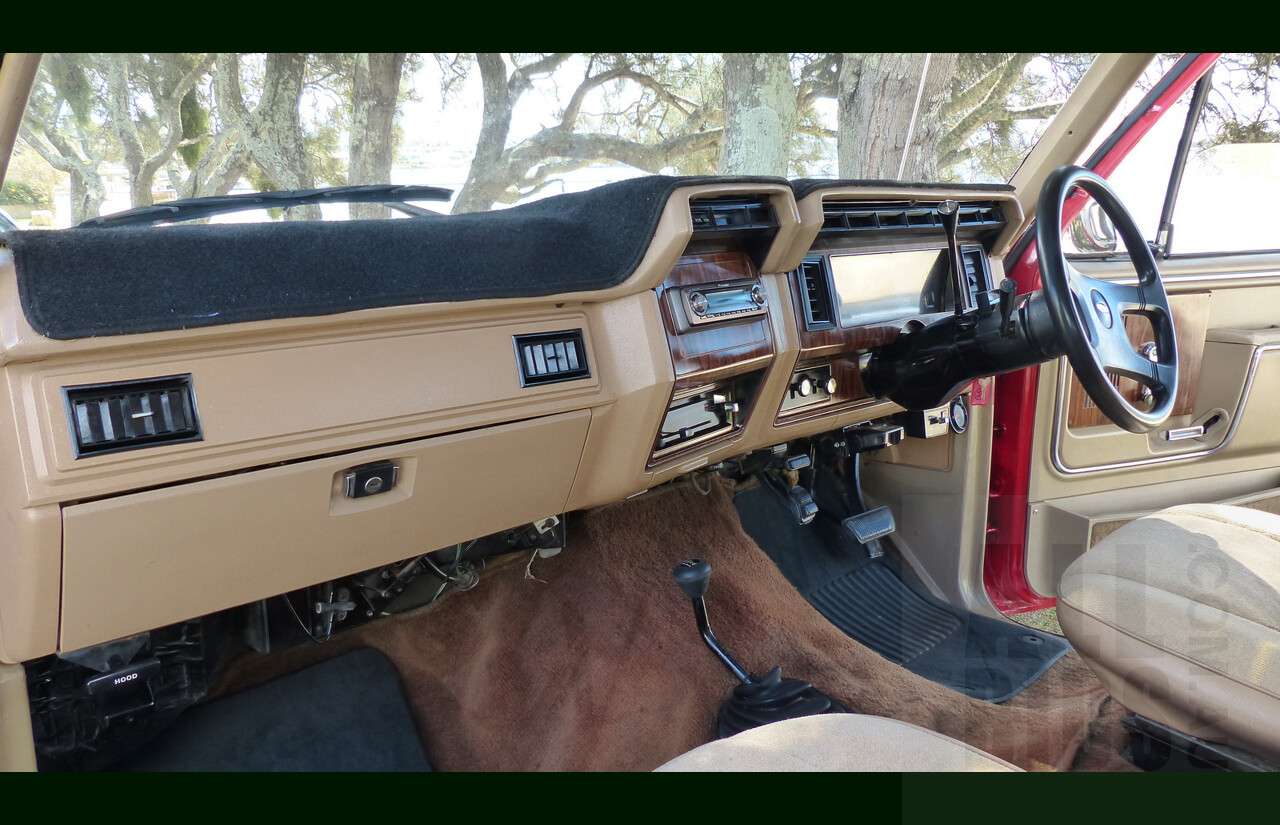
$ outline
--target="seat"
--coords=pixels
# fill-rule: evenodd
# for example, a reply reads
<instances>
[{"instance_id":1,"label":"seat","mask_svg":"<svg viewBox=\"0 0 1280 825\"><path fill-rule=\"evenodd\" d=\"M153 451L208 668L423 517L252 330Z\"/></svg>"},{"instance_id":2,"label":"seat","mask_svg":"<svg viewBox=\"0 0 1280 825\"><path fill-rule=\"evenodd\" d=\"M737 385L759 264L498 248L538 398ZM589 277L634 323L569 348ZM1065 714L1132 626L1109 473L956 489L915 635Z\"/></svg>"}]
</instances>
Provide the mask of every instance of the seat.
<instances>
[{"instance_id":1,"label":"seat","mask_svg":"<svg viewBox=\"0 0 1280 825\"><path fill-rule=\"evenodd\" d=\"M1272 759L1280 758L1280 515L1226 505L1197 504L1174 507L1134 521L1116 531L1071 564L1061 579L1057 613L1065 634L1117 701L1132 711L1190 736L1239 748Z\"/></svg>"},{"instance_id":2,"label":"seat","mask_svg":"<svg viewBox=\"0 0 1280 825\"><path fill-rule=\"evenodd\" d=\"M747 730L690 751L655 769L662 772L1007 772L1021 769L971 746L922 727L888 718L864 715L836 713L790 719Z\"/></svg>"}]
</instances>

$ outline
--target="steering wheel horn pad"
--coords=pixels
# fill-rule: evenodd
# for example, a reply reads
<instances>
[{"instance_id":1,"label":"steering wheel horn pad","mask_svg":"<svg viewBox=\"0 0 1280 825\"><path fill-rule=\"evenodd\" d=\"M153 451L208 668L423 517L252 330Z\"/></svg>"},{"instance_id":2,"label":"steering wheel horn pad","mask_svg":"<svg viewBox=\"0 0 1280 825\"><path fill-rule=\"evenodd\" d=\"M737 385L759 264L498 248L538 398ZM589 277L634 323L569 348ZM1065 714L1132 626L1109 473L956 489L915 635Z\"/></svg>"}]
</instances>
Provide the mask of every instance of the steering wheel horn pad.
<instances>
[{"instance_id":1,"label":"steering wheel horn pad","mask_svg":"<svg viewBox=\"0 0 1280 825\"><path fill-rule=\"evenodd\" d=\"M1104 180L1089 169L1067 165L1049 174L1038 200L1037 241L1043 287L1048 310L1063 349L1082 386L1101 411L1118 426L1130 432L1144 433L1156 430L1168 420L1177 394L1179 375L1174 327L1168 299L1154 256L1127 210ZM1076 188L1092 196L1115 226L1139 278L1136 285L1092 278L1076 270L1065 257L1061 241L1062 214L1065 200ZM1135 350L1122 320L1125 314L1146 316L1155 336L1154 359ZM1133 379L1151 392L1151 406L1145 410L1130 402L1111 380L1112 375Z\"/></svg>"}]
</instances>

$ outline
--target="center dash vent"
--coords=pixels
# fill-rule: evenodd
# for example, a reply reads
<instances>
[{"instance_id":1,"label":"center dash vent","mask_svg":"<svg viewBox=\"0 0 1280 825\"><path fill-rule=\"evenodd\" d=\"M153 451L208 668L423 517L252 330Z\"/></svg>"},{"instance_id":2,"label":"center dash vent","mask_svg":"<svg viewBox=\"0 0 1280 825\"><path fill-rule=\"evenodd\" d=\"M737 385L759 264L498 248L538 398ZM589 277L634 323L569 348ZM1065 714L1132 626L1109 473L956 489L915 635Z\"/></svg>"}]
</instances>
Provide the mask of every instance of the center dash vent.
<instances>
[{"instance_id":1,"label":"center dash vent","mask_svg":"<svg viewBox=\"0 0 1280 825\"><path fill-rule=\"evenodd\" d=\"M109 452L173 443L202 440L192 388L192 379L190 374L148 380L68 387L64 391L77 458Z\"/></svg>"},{"instance_id":2,"label":"center dash vent","mask_svg":"<svg viewBox=\"0 0 1280 825\"><path fill-rule=\"evenodd\" d=\"M833 309L830 294L830 289L823 258L805 259L801 266L796 272L803 306L805 327L809 330L829 329L834 326Z\"/></svg>"},{"instance_id":3,"label":"center dash vent","mask_svg":"<svg viewBox=\"0 0 1280 825\"><path fill-rule=\"evenodd\" d=\"M824 223L820 233L827 234L896 231L919 229L941 230L943 225L935 203L889 202L833 202L823 203ZM1001 227L1004 222L1003 210L998 204L991 202L968 202L960 205L959 224L961 229L984 230Z\"/></svg>"},{"instance_id":4,"label":"center dash vent","mask_svg":"<svg viewBox=\"0 0 1280 825\"><path fill-rule=\"evenodd\" d=\"M716 198L714 199L695 199L690 202L690 212L692 227L695 232L708 231L754 229L770 229L779 226L773 206L767 199L763 200L756 198Z\"/></svg>"},{"instance_id":5,"label":"center dash vent","mask_svg":"<svg viewBox=\"0 0 1280 825\"><path fill-rule=\"evenodd\" d=\"M514 336L522 387L589 377L590 373L581 329L565 331Z\"/></svg>"}]
</instances>

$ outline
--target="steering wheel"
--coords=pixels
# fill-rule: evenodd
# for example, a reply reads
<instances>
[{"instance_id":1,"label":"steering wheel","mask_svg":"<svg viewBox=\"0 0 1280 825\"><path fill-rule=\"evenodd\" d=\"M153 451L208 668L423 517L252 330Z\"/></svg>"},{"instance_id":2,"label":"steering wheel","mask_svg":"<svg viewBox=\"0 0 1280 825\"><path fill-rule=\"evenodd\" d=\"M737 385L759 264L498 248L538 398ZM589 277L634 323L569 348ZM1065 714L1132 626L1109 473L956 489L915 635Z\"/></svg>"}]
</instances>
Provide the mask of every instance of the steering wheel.
<instances>
[{"instance_id":1,"label":"steering wheel","mask_svg":"<svg viewBox=\"0 0 1280 825\"><path fill-rule=\"evenodd\" d=\"M1145 433L1159 428L1171 414L1178 388L1179 374L1173 321L1167 295L1153 255L1129 213L1105 181L1092 171L1076 166L1064 166L1048 176L1038 200L1037 239L1044 295L1050 316L1071 365L1086 392L1113 423L1130 432ZM1061 241L1062 208L1066 197L1077 187L1092 196L1112 222L1138 275L1138 284L1130 285L1088 277L1071 266L1063 252ZM1125 313L1146 316L1155 334L1155 349L1148 354L1139 354L1129 340L1123 320ZM1130 403L1111 380L1111 375L1132 379L1151 391L1150 405L1146 410Z\"/></svg>"}]
</instances>

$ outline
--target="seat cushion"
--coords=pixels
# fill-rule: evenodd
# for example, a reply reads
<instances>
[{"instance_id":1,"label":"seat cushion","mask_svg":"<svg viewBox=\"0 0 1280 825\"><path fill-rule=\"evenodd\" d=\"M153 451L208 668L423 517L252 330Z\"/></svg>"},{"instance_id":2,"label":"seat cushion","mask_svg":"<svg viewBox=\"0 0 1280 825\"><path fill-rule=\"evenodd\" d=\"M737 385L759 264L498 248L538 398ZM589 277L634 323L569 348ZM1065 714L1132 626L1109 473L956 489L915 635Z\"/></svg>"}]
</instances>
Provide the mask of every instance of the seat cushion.
<instances>
[{"instance_id":1,"label":"seat cushion","mask_svg":"<svg viewBox=\"0 0 1280 825\"><path fill-rule=\"evenodd\" d=\"M1202 739L1230 744L1274 757L1280 755L1280 516L1239 507L1201 504L1175 507L1136 520L1116 531L1070 565L1061 579L1058 612L1065 634L1120 703L1138 713Z\"/></svg>"},{"instance_id":2,"label":"seat cushion","mask_svg":"<svg viewBox=\"0 0 1280 825\"><path fill-rule=\"evenodd\" d=\"M888 718L853 714L825 714L776 722L703 745L659 767L657 771L703 772L798 772L819 771L848 772L857 771L920 772L1021 771L1017 767L966 744L927 729Z\"/></svg>"}]
</instances>

